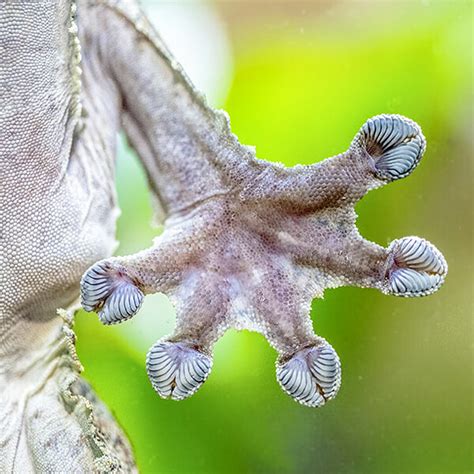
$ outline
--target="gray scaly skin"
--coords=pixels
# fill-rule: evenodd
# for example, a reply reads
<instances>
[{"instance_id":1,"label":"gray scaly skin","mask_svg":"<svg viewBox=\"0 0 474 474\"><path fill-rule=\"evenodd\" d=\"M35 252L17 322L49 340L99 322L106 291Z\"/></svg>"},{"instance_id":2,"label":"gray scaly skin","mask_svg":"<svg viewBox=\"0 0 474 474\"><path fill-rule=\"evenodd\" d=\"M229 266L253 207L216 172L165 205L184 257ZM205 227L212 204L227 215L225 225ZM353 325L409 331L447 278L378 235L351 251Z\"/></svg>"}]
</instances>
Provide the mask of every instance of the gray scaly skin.
<instances>
[{"instance_id":1,"label":"gray scaly skin","mask_svg":"<svg viewBox=\"0 0 474 474\"><path fill-rule=\"evenodd\" d=\"M336 396L340 383L340 362L333 348L313 331L309 310L312 299L323 294L324 289L345 285L372 287L396 296L423 296L438 290L448 270L445 260L436 248L419 237L405 237L384 248L362 239L355 226L354 204L370 190L412 173L426 148L420 128L405 117L389 115L373 117L362 127L347 152L314 165L289 168L257 159L252 149L241 145L231 132L226 114L209 108L133 1L77 1L77 6L69 0L24 2L0 0L0 193L0 411L7 414L0 422L0 471L134 471L130 447L111 417L78 375L79 368L69 323L77 303L80 278L83 308L97 311L103 324L119 323L135 315L147 293L162 292L170 297L178 312L175 333L157 342L148 352L147 368L151 383L160 396L179 400L191 396L204 382L212 368L212 346L228 327L261 331L278 353L277 378L284 391L300 403L317 408ZM126 257L110 257L115 248L116 199L113 181L116 134L122 126L138 154L149 177L151 190L165 220L165 230L148 250ZM56 308L68 308L59 318Z\"/></svg>"}]
</instances>

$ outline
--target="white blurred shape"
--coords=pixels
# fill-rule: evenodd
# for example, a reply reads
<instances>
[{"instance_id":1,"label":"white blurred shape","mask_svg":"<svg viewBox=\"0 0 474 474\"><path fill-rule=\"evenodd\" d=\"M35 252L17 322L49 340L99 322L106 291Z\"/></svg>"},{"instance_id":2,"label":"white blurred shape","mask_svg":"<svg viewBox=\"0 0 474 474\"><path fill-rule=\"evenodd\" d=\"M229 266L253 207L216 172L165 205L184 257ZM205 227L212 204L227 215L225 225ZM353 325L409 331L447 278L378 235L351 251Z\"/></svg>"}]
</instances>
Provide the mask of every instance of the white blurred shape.
<instances>
[{"instance_id":1,"label":"white blurred shape","mask_svg":"<svg viewBox=\"0 0 474 474\"><path fill-rule=\"evenodd\" d=\"M213 7L206 2L189 0L185 1L164 2L153 0L142 1L143 7L149 18L175 57L181 64L189 77L199 91L204 92L212 106L220 106L224 101L230 86L232 75L232 58L228 36L222 22Z\"/></svg>"}]
</instances>

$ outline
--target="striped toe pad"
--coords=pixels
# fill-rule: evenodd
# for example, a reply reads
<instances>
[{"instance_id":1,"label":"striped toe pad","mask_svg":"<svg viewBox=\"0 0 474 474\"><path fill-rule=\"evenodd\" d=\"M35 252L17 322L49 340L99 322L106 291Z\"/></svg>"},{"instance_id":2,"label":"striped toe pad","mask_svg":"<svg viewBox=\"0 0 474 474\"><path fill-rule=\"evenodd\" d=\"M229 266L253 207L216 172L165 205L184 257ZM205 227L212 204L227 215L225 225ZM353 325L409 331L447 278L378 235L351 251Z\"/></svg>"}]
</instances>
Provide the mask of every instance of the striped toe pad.
<instances>
[{"instance_id":1,"label":"striped toe pad","mask_svg":"<svg viewBox=\"0 0 474 474\"><path fill-rule=\"evenodd\" d=\"M84 275L81 281L81 304L86 311L98 311L99 318L103 324L109 325L119 323L129 319L138 311L142 303L144 297L143 293L126 274L122 269L116 268L106 261L104 262L99 262L91 267Z\"/></svg>"},{"instance_id":2,"label":"striped toe pad","mask_svg":"<svg viewBox=\"0 0 474 474\"><path fill-rule=\"evenodd\" d=\"M336 352L328 343L324 342L323 344L318 346L304 349L298 352L286 363L277 365L277 379L282 389L296 401L304 405L311 407L319 407L335 397L339 389L341 381L341 368L339 359Z\"/></svg>"},{"instance_id":3,"label":"striped toe pad","mask_svg":"<svg viewBox=\"0 0 474 474\"><path fill-rule=\"evenodd\" d=\"M157 342L150 350L147 355L146 365L149 378L155 391L163 398L169 398L173 400L181 400L189 397L197 391L207 378L212 368L212 359L208 356L190 347L184 343L162 342Z\"/></svg>"},{"instance_id":4,"label":"striped toe pad","mask_svg":"<svg viewBox=\"0 0 474 474\"><path fill-rule=\"evenodd\" d=\"M443 283L448 269L447 264L443 256L439 250L429 242L418 237L406 237L395 241L390 245L389 250L393 262L388 274L388 293L400 296L408 297L425 296L437 291Z\"/></svg>"},{"instance_id":5,"label":"striped toe pad","mask_svg":"<svg viewBox=\"0 0 474 474\"><path fill-rule=\"evenodd\" d=\"M414 122L404 117L397 115L379 115L368 120L363 126L357 138L374 161L373 165L377 176L382 179L391 181L405 177L413 171L419 162L424 152L426 145L425 139L418 125Z\"/></svg>"}]
</instances>

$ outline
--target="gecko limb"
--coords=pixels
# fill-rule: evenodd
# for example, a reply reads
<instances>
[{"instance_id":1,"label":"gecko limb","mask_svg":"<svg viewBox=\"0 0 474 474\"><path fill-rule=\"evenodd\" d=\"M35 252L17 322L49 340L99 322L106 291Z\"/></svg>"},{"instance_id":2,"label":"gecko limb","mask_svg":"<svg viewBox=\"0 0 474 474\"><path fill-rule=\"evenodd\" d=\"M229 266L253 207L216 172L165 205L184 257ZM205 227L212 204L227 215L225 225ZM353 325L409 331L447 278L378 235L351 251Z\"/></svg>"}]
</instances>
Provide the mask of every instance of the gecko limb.
<instances>
[{"instance_id":1,"label":"gecko limb","mask_svg":"<svg viewBox=\"0 0 474 474\"><path fill-rule=\"evenodd\" d=\"M196 204L188 210L170 216L163 233L151 248L131 256L113 258L95 265L84 277L82 288L83 307L93 309L94 298L102 297L99 315L105 323L123 321L136 312L143 294L162 292L170 297L177 310L177 327L172 335L157 342L147 355L147 371L152 384L160 396L177 400L189 397L203 384L212 369L212 345L230 327L254 330L263 334L278 353L277 379L284 391L303 405L318 407L335 397L341 382L340 361L335 351L325 340L314 333L309 315L311 300L323 294L324 289L346 285L375 288L385 293L400 296L423 296L434 292L442 285L448 267L440 252L426 240L416 237L397 239L386 249L361 237L355 225L356 216L353 207L362 192L407 175L417 164L424 149L424 142L419 126L400 116L381 115L368 120L356 137L349 151L315 166L309 175L307 168L277 168L274 163L258 162L260 169L257 173L253 162L242 160L241 169L246 178L229 192ZM106 271L114 283L104 284L98 275L105 265L112 266ZM312 188L319 190L314 199L316 205L309 205ZM335 182L348 198L343 200L339 191L333 195ZM255 187L250 185L248 176L255 180Z\"/></svg>"}]
</instances>

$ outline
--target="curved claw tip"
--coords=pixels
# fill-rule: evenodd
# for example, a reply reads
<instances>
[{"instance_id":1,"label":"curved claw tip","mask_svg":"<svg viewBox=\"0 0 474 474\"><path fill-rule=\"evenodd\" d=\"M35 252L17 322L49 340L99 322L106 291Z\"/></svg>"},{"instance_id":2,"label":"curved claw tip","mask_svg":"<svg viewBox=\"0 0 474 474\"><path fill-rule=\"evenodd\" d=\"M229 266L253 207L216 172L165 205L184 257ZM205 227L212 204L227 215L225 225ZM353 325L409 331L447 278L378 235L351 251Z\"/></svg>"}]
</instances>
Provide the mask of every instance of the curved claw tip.
<instances>
[{"instance_id":1,"label":"curved claw tip","mask_svg":"<svg viewBox=\"0 0 474 474\"><path fill-rule=\"evenodd\" d=\"M120 274L107 262L99 262L90 268L84 275L81 281L81 304L86 311L95 311L100 310L98 313L100 321L104 324L114 324L130 319L139 310L144 298L143 292L124 274Z\"/></svg>"},{"instance_id":2,"label":"curved claw tip","mask_svg":"<svg viewBox=\"0 0 474 474\"><path fill-rule=\"evenodd\" d=\"M392 255L393 263L392 267L389 271L389 287L388 292L394 295L408 297L425 296L433 293L438 290L443 283L448 271L448 267L446 261L440 251L433 245L429 242L418 237L406 237L395 241L390 245L389 250Z\"/></svg>"},{"instance_id":3,"label":"curved claw tip","mask_svg":"<svg viewBox=\"0 0 474 474\"><path fill-rule=\"evenodd\" d=\"M148 375L154 389L163 398L169 398L173 400L181 400L189 397L195 393L201 386L207 378L212 368L212 359L203 353L189 347L185 343L157 342L150 350L147 355L146 363Z\"/></svg>"},{"instance_id":4,"label":"curved claw tip","mask_svg":"<svg viewBox=\"0 0 474 474\"><path fill-rule=\"evenodd\" d=\"M367 152L374 160L375 172L380 179L396 180L407 176L417 167L426 147L426 141L419 126L408 118L398 115L379 115L368 120L363 126L356 139L365 148Z\"/></svg>"},{"instance_id":5,"label":"curved claw tip","mask_svg":"<svg viewBox=\"0 0 474 474\"><path fill-rule=\"evenodd\" d=\"M304 405L311 407L318 407L322 406L329 400L334 399L341 385L341 367L339 359L336 352L328 343L324 342L324 344L299 351L287 362L277 366L277 379L282 389L296 401Z\"/></svg>"}]
</instances>

